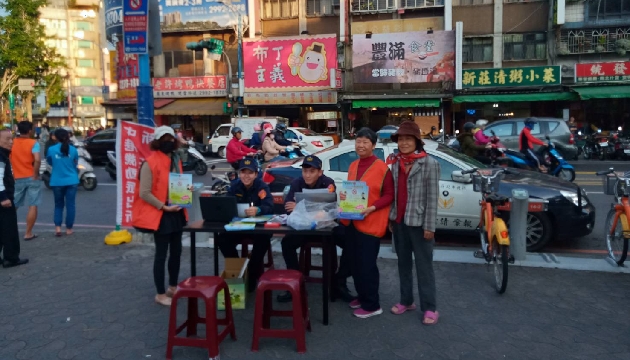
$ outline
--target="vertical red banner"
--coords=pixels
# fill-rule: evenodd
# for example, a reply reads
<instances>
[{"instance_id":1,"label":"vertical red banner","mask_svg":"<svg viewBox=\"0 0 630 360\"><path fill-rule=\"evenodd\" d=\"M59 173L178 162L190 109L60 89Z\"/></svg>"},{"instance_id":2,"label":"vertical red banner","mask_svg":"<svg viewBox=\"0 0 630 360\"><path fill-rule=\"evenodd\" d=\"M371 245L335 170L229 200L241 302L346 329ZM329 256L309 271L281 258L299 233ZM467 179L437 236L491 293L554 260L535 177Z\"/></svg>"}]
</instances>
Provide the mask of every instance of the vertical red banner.
<instances>
[{"instance_id":1,"label":"vertical red banner","mask_svg":"<svg viewBox=\"0 0 630 360\"><path fill-rule=\"evenodd\" d=\"M150 147L150 143L153 139L155 128L139 124L125 121L119 121L117 135L116 151L117 177L117 224L127 227L131 227L132 221L132 209L135 198L136 189L139 187L139 176L140 166L151 153Z\"/></svg>"}]
</instances>

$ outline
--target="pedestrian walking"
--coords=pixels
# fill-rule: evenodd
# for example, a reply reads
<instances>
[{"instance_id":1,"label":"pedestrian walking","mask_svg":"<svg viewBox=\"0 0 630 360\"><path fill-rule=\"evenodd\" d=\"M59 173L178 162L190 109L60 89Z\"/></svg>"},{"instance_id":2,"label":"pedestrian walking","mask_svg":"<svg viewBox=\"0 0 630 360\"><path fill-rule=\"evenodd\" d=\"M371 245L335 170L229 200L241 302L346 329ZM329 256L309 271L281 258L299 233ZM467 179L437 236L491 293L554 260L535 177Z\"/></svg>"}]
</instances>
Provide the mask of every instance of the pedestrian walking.
<instances>
[{"instance_id":1,"label":"pedestrian walking","mask_svg":"<svg viewBox=\"0 0 630 360\"><path fill-rule=\"evenodd\" d=\"M12 132L8 129L0 129L0 252L3 252L4 259L0 259L0 262L4 268L12 267L28 263L28 259L20 258L20 247L17 217L17 211L14 202L15 181L10 160L10 155L13 144Z\"/></svg>"},{"instance_id":2,"label":"pedestrian walking","mask_svg":"<svg viewBox=\"0 0 630 360\"><path fill-rule=\"evenodd\" d=\"M58 143L50 147L47 152L46 161L52 168L49 184L53 191L55 206L54 212L55 234L58 237L62 236L61 228L63 217L64 207L66 211L66 235L72 235L76 212L76 196L79 180L77 167L78 163L78 152L76 148L70 144L70 135L67 130L60 128L53 132Z\"/></svg>"},{"instance_id":3,"label":"pedestrian walking","mask_svg":"<svg viewBox=\"0 0 630 360\"><path fill-rule=\"evenodd\" d=\"M351 258L352 274L358 298L350 302L350 307L355 309L354 316L361 318L366 318L377 315L382 314L379 298L379 271L377 265L377 259L380 248L380 238L384 236L387 230L389 210L394 198L394 182L391 172L386 164L374 155L377 139L376 133L368 128L362 128L356 133L355 150L359 158L350 164L348 171L348 181L364 181L369 189L367 196L367 209L363 211L364 220L342 220L347 241L345 245ZM342 192L339 196L341 200L346 200L346 195Z\"/></svg>"},{"instance_id":4,"label":"pedestrian walking","mask_svg":"<svg viewBox=\"0 0 630 360\"><path fill-rule=\"evenodd\" d=\"M438 202L440 170L439 163L427 155L423 148L419 126L414 122L406 120L390 138L398 144L398 153L389 157L386 164L391 164L395 187L394 203L389 214L390 228L394 235L394 242L398 261L401 301L392 307L391 312L398 315L416 308L413 297L412 254L415 259L416 274L420 301L420 308L423 313L423 324L430 325L437 323L439 314L436 309L436 290L433 266L433 251Z\"/></svg>"},{"instance_id":5,"label":"pedestrian walking","mask_svg":"<svg viewBox=\"0 0 630 360\"><path fill-rule=\"evenodd\" d=\"M182 239L183 229L188 219L187 211L176 205L168 205L169 179L169 173L182 174L182 163L176 152L179 145L174 130L167 126L161 126L155 129L154 138L150 145L153 152L141 166L139 179L140 185L136 190L132 213L132 224L138 231L153 234L156 249L153 270L153 275L157 293L154 301L160 305L171 306L171 299L175 292L178 281L182 248ZM165 264L170 249L168 260L169 286L165 289Z\"/></svg>"},{"instance_id":6,"label":"pedestrian walking","mask_svg":"<svg viewBox=\"0 0 630 360\"><path fill-rule=\"evenodd\" d=\"M42 183L40 179L39 173L41 162L40 143L36 140L32 138L33 132L33 126L31 122L27 121L22 121L18 123L18 129L20 136L14 140L10 158L15 180L15 195L14 204L16 208L26 205L28 208L26 220L26 231L24 236L24 240L32 240L38 236L33 233L33 229L38 215L38 207L41 203L41 193Z\"/></svg>"}]
</instances>

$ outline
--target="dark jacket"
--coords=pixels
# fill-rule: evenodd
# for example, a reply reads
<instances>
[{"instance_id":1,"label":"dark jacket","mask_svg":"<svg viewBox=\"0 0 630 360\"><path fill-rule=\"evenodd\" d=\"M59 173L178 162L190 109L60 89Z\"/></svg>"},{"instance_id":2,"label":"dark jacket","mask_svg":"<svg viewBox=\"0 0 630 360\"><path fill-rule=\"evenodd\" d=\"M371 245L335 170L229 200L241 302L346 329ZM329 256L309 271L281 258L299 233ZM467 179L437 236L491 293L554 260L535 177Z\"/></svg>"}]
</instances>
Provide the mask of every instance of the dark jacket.
<instances>
[{"instance_id":1,"label":"dark jacket","mask_svg":"<svg viewBox=\"0 0 630 360\"><path fill-rule=\"evenodd\" d=\"M286 139L283 132L281 131L276 130L273 132L275 136L274 139L277 144L283 146L292 146L293 144L292 142Z\"/></svg>"},{"instance_id":2,"label":"dark jacket","mask_svg":"<svg viewBox=\"0 0 630 360\"><path fill-rule=\"evenodd\" d=\"M246 204L250 203L254 206L260 208L260 212L259 215L269 215L273 214L273 197L267 184L257 177L249 189L246 188L240 179L235 180L228 191L228 195L236 197L237 203Z\"/></svg>"},{"instance_id":3,"label":"dark jacket","mask_svg":"<svg viewBox=\"0 0 630 360\"><path fill-rule=\"evenodd\" d=\"M460 146L461 152L468 156L473 157L483 154L485 150L485 146L476 144L475 139L472 133L465 132L457 136L458 141Z\"/></svg>"},{"instance_id":4,"label":"dark jacket","mask_svg":"<svg viewBox=\"0 0 630 360\"><path fill-rule=\"evenodd\" d=\"M302 176L293 180L290 186L289 192L285 198L285 202L295 202L295 192L302 192L303 189L327 189L331 192L336 192L336 186L334 180L324 175L321 175L313 187L309 187L305 182Z\"/></svg>"},{"instance_id":5,"label":"dark jacket","mask_svg":"<svg viewBox=\"0 0 630 360\"><path fill-rule=\"evenodd\" d=\"M248 146L253 148L257 150L260 150L262 146L262 144L261 137L259 132L254 132L249 142Z\"/></svg>"},{"instance_id":6,"label":"dark jacket","mask_svg":"<svg viewBox=\"0 0 630 360\"><path fill-rule=\"evenodd\" d=\"M7 200L11 200L12 203L14 199L15 181L9 157L10 151L4 148L0 148L0 202Z\"/></svg>"}]
</instances>

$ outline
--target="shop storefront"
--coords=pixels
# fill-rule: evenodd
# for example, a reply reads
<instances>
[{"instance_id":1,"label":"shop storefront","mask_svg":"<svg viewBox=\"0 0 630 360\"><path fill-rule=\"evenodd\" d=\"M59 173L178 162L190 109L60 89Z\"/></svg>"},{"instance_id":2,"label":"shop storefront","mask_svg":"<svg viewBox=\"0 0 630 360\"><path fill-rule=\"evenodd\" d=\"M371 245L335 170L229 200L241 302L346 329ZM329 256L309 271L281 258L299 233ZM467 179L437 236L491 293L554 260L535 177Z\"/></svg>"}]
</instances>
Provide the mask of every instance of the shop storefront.
<instances>
[{"instance_id":1,"label":"shop storefront","mask_svg":"<svg viewBox=\"0 0 630 360\"><path fill-rule=\"evenodd\" d=\"M278 116L288 118L291 126L306 127L314 131L329 134L339 134L342 130L341 117L338 110L337 88L341 86L341 80L337 71L337 40L336 35L304 36L272 38L268 39L245 41L243 45L245 74L253 74L244 78L245 91L243 101L248 110L248 116Z\"/></svg>"},{"instance_id":2,"label":"shop storefront","mask_svg":"<svg viewBox=\"0 0 630 360\"><path fill-rule=\"evenodd\" d=\"M419 125L424 134L428 134L433 127L440 129L445 126L444 121L445 105L450 97L447 93L454 79L454 51L455 37L452 31L416 31L409 32L374 34L353 34L352 58L353 78L356 90L352 93L344 95L344 101L351 101L353 127L369 126L375 131L387 125L397 125L406 120L414 121ZM359 92L357 89L382 88L385 84L391 86L391 91L369 90Z\"/></svg>"},{"instance_id":3,"label":"shop storefront","mask_svg":"<svg viewBox=\"0 0 630 360\"><path fill-rule=\"evenodd\" d=\"M587 127L592 124L603 130L616 130L620 125L626 131L630 131L630 74L630 62L600 62L598 63L581 63L575 65L575 79L576 85L571 89L581 98L580 106L571 112L571 116L575 117L580 127Z\"/></svg>"},{"instance_id":4,"label":"shop storefront","mask_svg":"<svg viewBox=\"0 0 630 360\"><path fill-rule=\"evenodd\" d=\"M479 119L484 119L490 121L512 118L518 118L534 116L541 117L563 117L563 109L569 109L572 103L579 100L575 93L564 90L561 84L561 66L531 66L530 67L498 68L464 69L462 75L462 87L453 98L453 120L455 129L460 129L465 122L473 122Z\"/></svg>"}]
</instances>

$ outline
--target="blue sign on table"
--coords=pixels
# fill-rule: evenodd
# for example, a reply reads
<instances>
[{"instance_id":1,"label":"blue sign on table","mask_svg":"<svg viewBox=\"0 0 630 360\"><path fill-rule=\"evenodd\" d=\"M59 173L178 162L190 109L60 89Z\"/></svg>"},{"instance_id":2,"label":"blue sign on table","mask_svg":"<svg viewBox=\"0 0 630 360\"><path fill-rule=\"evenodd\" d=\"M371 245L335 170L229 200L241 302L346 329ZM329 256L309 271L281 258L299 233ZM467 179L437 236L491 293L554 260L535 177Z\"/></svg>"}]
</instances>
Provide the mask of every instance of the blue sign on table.
<instances>
[{"instance_id":1,"label":"blue sign on table","mask_svg":"<svg viewBox=\"0 0 630 360\"><path fill-rule=\"evenodd\" d=\"M123 46L125 54L146 54L148 51L148 0L123 0L123 16L124 46Z\"/></svg>"}]
</instances>

